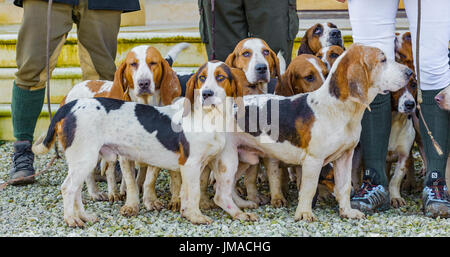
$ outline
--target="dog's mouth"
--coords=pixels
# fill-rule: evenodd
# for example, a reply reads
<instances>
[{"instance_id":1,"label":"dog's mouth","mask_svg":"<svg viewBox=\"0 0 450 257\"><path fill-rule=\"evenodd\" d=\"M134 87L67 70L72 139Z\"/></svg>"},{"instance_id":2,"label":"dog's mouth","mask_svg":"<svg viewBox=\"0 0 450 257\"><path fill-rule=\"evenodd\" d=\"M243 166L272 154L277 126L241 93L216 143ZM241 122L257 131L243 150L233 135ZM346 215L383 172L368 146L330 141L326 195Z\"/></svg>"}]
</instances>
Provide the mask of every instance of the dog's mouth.
<instances>
[{"instance_id":1,"label":"dog's mouth","mask_svg":"<svg viewBox=\"0 0 450 257\"><path fill-rule=\"evenodd\" d=\"M153 94L150 89L139 89L137 95L138 97L143 96L153 95Z\"/></svg>"}]
</instances>

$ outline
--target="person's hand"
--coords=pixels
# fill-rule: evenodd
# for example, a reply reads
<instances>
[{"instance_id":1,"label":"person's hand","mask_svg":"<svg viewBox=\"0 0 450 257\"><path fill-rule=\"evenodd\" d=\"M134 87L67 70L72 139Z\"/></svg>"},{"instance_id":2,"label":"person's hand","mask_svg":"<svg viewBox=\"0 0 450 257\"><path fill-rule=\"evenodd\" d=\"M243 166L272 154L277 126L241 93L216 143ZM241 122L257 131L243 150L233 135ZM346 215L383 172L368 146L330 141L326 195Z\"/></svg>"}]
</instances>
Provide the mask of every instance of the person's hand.
<instances>
[{"instance_id":1,"label":"person's hand","mask_svg":"<svg viewBox=\"0 0 450 257\"><path fill-rule=\"evenodd\" d=\"M345 3L345 0L335 0L342 3Z\"/></svg>"}]
</instances>

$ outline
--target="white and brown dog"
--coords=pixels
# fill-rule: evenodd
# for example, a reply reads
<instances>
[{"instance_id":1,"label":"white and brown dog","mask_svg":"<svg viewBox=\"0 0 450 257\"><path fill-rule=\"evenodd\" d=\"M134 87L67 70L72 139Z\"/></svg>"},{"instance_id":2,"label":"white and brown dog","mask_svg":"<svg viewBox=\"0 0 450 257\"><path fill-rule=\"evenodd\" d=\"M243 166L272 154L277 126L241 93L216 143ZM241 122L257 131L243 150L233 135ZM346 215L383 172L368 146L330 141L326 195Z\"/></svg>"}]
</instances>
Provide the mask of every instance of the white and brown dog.
<instances>
[{"instance_id":1,"label":"white and brown dog","mask_svg":"<svg viewBox=\"0 0 450 257\"><path fill-rule=\"evenodd\" d=\"M316 55L326 66L329 71L336 60L345 50L340 46L336 45L331 45L333 46L328 46L320 49L316 54Z\"/></svg>"},{"instance_id":2,"label":"white and brown dog","mask_svg":"<svg viewBox=\"0 0 450 257\"><path fill-rule=\"evenodd\" d=\"M130 50L118 68L115 73L114 81L94 80L89 80L76 84L61 102L60 107L68 102L81 98L104 97L159 106L170 104L175 98L180 96L181 92L181 87L176 74L157 49L151 46L143 45L134 47ZM106 174L108 185L108 198L98 191L93 174L89 175L86 181L89 193L93 199L103 200L118 201L121 197L125 195L125 183L121 183L121 193L119 194L116 187L114 168L114 162L105 164L102 160L102 172L106 170ZM180 52L190 45L186 43L179 43L170 49L166 57L174 61ZM171 202L179 202L179 194L175 194ZM140 173L142 181L145 177L145 173ZM148 168L142 166L140 170ZM150 166L148 170L154 170ZM174 184L176 185L181 184L181 182Z\"/></svg>"},{"instance_id":3,"label":"white and brown dog","mask_svg":"<svg viewBox=\"0 0 450 257\"><path fill-rule=\"evenodd\" d=\"M96 221L95 216L85 212L81 197L82 183L93 170L100 156L109 161L115 160L120 155L121 168L127 185L127 197L125 205L121 209L121 214L136 215L139 208L139 198L136 181L130 169L129 159L153 166L169 170L180 171L183 181L181 191L181 214L193 223L210 223L212 220L201 213L199 208L200 192L200 173L210 161L216 160L212 163L217 183L215 202L234 218L244 220L257 220L255 215L242 212L233 202L231 192L226 190L232 187L233 180L223 171L229 162L222 153L227 141L227 134L217 130L216 120L234 121L233 116L227 117L226 108L221 108L227 101L242 94L242 88L239 82L244 75L242 71L230 68L222 62L209 62L200 68L188 83L186 98L178 100L174 104L162 107L151 106L107 98L80 99L69 102L60 108L53 118L46 135L37 140L32 149L35 154L45 154L55 141L58 133L58 139L64 149L69 172L62 186L64 206L64 219L69 226L83 226L86 221ZM196 132L193 128L198 123L213 130ZM197 115L201 115L200 120L196 120Z\"/></svg>"},{"instance_id":4,"label":"white and brown dog","mask_svg":"<svg viewBox=\"0 0 450 257\"><path fill-rule=\"evenodd\" d=\"M364 214L350 206L351 170L353 151L360 138L361 128L361 120L365 110L377 94L398 90L406 85L413 73L409 68L393 61L387 61L383 52L376 48L353 44L348 50L341 55L333 66L323 86L313 92L287 97L266 94L266 95L245 96L244 101L246 112L243 120L238 121L239 126L244 132L234 134L230 145L231 149L226 148L224 152L235 153L235 157L227 156L234 163L230 164L232 169L226 171L231 173L237 169L238 163L237 150L239 146L245 145L247 149L254 149L254 151L240 152L241 155L248 154L247 159L256 159L260 156L268 156L290 164L302 166L302 182L299 194L299 201L295 216L295 220L313 220L314 216L311 208L313 198L316 192L320 171L324 165L333 162L335 171L335 193L339 204L340 216L350 218L363 218ZM250 123L250 115L246 114L252 109L261 116L268 118L267 126Z\"/></svg>"},{"instance_id":5,"label":"white and brown dog","mask_svg":"<svg viewBox=\"0 0 450 257\"><path fill-rule=\"evenodd\" d=\"M341 32L337 27L337 26L330 22L325 23L319 23L314 25L308 29L302 39L300 47L298 51L297 55L306 54L312 54L314 55L318 53L320 49L334 45L341 46L339 47L344 48Z\"/></svg>"}]
</instances>

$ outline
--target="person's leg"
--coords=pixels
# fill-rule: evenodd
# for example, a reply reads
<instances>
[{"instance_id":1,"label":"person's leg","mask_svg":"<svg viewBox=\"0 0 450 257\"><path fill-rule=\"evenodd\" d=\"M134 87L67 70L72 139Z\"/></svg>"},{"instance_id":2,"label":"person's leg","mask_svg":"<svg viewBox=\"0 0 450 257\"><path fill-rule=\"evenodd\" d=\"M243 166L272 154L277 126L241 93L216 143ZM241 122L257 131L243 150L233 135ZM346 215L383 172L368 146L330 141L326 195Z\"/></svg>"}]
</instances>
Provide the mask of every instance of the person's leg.
<instances>
[{"instance_id":1,"label":"person's leg","mask_svg":"<svg viewBox=\"0 0 450 257\"><path fill-rule=\"evenodd\" d=\"M120 27L121 15L121 11L109 10L89 10L87 0L79 0L79 6L74 9L74 20L77 25L78 43L78 49L83 80L91 80L95 79L108 80L113 81L116 68L114 61L116 57L117 47L117 39Z\"/></svg>"},{"instance_id":2,"label":"person's leg","mask_svg":"<svg viewBox=\"0 0 450 257\"><path fill-rule=\"evenodd\" d=\"M361 147L365 167L362 187L357 191L352 199L352 206L361 210L370 212L380 208L389 207L389 194L387 191L387 180L385 168L387 151L391 126L391 115L390 94L385 95L378 95L370 105L371 111L366 110L362 120ZM358 43L379 48L385 53L387 58L394 60L395 19L398 7L398 0L381 0L377 1L367 0L348 0L349 12L353 35L354 43Z\"/></svg>"},{"instance_id":3,"label":"person's leg","mask_svg":"<svg viewBox=\"0 0 450 257\"><path fill-rule=\"evenodd\" d=\"M215 7L215 59L223 62L234 49L237 43L243 39L248 37L248 27L246 19L246 15L244 9L243 0L231 0L223 1L215 0ZM211 1L207 0L199 0L200 20L200 30L201 36L206 48L209 61L211 57L213 46Z\"/></svg>"},{"instance_id":4,"label":"person's leg","mask_svg":"<svg viewBox=\"0 0 450 257\"><path fill-rule=\"evenodd\" d=\"M249 30L249 36L260 38L266 41L272 50L277 54L281 49L287 65L291 62L293 43L299 29L299 20L296 9L296 1L294 0L285 1L271 0L264 1L254 0L245 0L245 9Z\"/></svg>"},{"instance_id":5,"label":"person's leg","mask_svg":"<svg viewBox=\"0 0 450 257\"><path fill-rule=\"evenodd\" d=\"M18 69L15 80L13 84L11 105L13 129L16 140L15 151L13 158L13 166L10 172L11 179L24 177L34 174L33 164L34 156L31 151L31 144L33 137L35 126L43 105L45 92L46 72L46 38L42 33L47 31L46 27L47 3L43 1L26 0L23 7L24 13L22 24L19 32L16 50L16 60ZM54 3L51 16L52 24L50 48L50 72L55 68L57 59L67 34L72 27L71 16L71 6L66 4ZM28 183L35 181L31 179L21 182Z\"/></svg>"},{"instance_id":6,"label":"person's leg","mask_svg":"<svg viewBox=\"0 0 450 257\"><path fill-rule=\"evenodd\" d=\"M434 99L434 98L440 90L450 85L450 75L448 51L448 45L450 38L450 2L443 0L421 0L421 16L419 49L420 53L419 59L420 63L420 88L422 89L423 101L421 108L424 118L434 138L440 146L444 154L440 156L437 152L429 135L422 120L420 118L420 131L422 139L424 142L425 158L427 159L427 169L424 184L423 198L424 210L425 215L434 217L439 216L450 217L450 205L445 180L445 175L448 153L448 145L450 134L450 113L439 108ZM417 0L406 0L405 6L410 26L413 48L413 56L416 57L417 15L418 15Z\"/></svg>"}]
</instances>

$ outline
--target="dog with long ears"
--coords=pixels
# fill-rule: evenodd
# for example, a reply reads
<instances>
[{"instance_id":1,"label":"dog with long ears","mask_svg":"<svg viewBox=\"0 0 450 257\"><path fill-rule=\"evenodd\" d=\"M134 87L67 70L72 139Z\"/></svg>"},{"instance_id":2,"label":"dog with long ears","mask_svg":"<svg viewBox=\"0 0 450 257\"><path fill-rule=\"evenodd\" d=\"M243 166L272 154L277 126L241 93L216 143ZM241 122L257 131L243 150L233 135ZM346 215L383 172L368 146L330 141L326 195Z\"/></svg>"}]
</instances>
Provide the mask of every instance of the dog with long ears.
<instances>
[{"instance_id":1,"label":"dog with long ears","mask_svg":"<svg viewBox=\"0 0 450 257\"><path fill-rule=\"evenodd\" d=\"M240 152L241 155L248 154L247 159L257 159L258 155L269 156L289 164L302 165L302 181L299 193L299 201L294 220L306 220L310 221L314 219L311 207L313 198L316 192L319 175L323 165L333 162L335 171L335 194L339 204L340 216L350 218L363 218L364 214L356 209L352 209L350 203L351 177L351 167L354 148L359 140L361 129L361 120L365 110L373 100L377 94L398 90L406 85L413 73L407 66L392 61L388 61L382 51L376 48L354 44L340 56L333 66L324 84L314 92L285 97L268 94L264 95L244 96L245 115L241 115L238 124L242 132L234 133L230 143L223 152L229 154L228 158L232 161L230 168L226 173L232 173L236 171L238 164L237 148L243 144L247 148L255 151ZM251 116L246 113L255 108L260 117L266 113L270 118L269 124L273 126L260 126L253 124L258 129L249 129ZM276 120L278 114L278 125Z\"/></svg>"},{"instance_id":2,"label":"dog with long ears","mask_svg":"<svg viewBox=\"0 0 450 257\"><path fill-rule=\"evenodd\" d=\"M320 49L334 45L341 46L339 47L344 48L342 36L341 31L337 27L337 26L330 22L325 23L318 23L314 25L307 30L302 38L301 44L299 49L297 55L306 54L311 54L316 55Z\"/></svg>"},{"instance_id":3,"label":"dog with long ears","mask_svg":"<svg viewBox=\"0 0 450 257\"><path fill-rule=\"evenodd\" d=\"M442 90L439 94L436 95L435 100L441 109L445 110L450 111L450 86L447 86L446 88ZM450 154L447 160L446 173L445 172L446 181L447 185L450 185ZM450 50L449 52L449 57L450 55Z\"/></svg>"},{"instance_id":4,"label":"dog with long ears","mask_svg":"<svg viewBox=\"0 0 450 257\"><path fill-rule=\"evenodd\" d=\"M139 209L139 198L136 181L130 169L129 159L161 168L181 172L182 181L181 192L181 215L196 224L213 222L199 210L200 191L200 173L207 164L211 165L216 181L216 193L214 201L234 218L242 220L257 220L256 215L242 212L233 201L231 191L233 180L227 172L230 161L226 158L229 153L222 153L228 143L228 133L223 133L223 125L235 124L233 113L234 99L242 95L242 87L239 83L245 75L240 70L230 68L222 62L208 62L200 68L187 84L186 98L177 100L171 105L160 107L145 105L107 98L80 99L72 101L61 107L55 115L46 134L37 140L32 149L35 154L45 154L56 140L56 134L65 151L69 172L62 186L62 192L64 204L64 219L69 226L82 226L88 221L94 222L96 217L85 212L81 197L82 183L93 170L100 155L108 161L115 160L119 154L121 167L127 186L127 198L125 204L121 209L121 213L127 215L136 215ZM202 130L198 132L194 129L200 123ZM228 100L232 108L224 108ZM218 121L225 121L222 125Z\"/></svg>"},{"instance_id":5,"label":"dog with long ears","mask_svg":"<svg viewBox=\"0 0 450 257\"><path fill-rule=\"evenodd\" d=\"M168 58L175 60L180 52L187 48L190 45L186 43L180 43L172 47L164 58L156 48L149 46L137 46L132 48L128 53L116 71L115 76L113 81L98 80L89 80L81 82L75 85L64 98L60 105L61 107L66 103L80 98L103 97L149 104L150 103L157 106L170 104L176 97L180 96L181 92L180 84L174 71L165 59ZM104 200L117 201L121 199L125 189L123 180L121 186L121 195L117 190L114 170L115 162L105 163L102 159L101 168L103 173L106 169L106 174L108 185L108 197L98 190L95 181L94 176L91 172L86 181L89 194L93 199Z\"/></svg>"}]
</instances>

